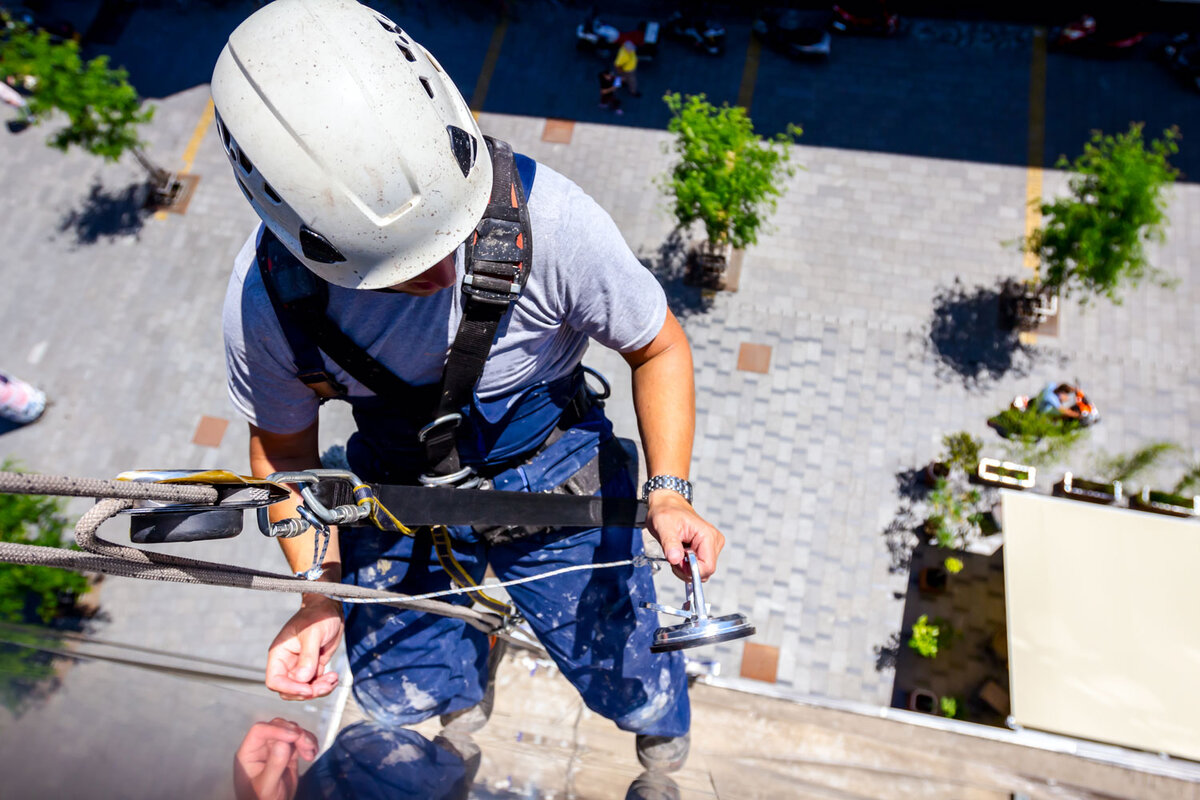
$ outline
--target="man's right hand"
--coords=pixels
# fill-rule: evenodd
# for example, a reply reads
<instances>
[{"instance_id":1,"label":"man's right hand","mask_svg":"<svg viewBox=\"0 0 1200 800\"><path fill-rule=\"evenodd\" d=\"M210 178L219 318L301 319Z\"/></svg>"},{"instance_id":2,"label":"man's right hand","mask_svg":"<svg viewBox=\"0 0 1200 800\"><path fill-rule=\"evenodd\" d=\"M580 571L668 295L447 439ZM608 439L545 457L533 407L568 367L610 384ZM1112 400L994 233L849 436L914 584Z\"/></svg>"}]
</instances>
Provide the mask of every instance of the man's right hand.
<instances>
[{"instance_id":1,"label":"man's right hand","mask_svg":"<svg viewBox=\"0 0 1200 800\"><path fill-rule=\"evenodd\" d=\"M340 603L320 595L306 595L301 608L285 625L269 648L265 685L286 700L307 700L327 695L337 686L338 676L335 671L328 671L328 665L340 642L343 626Z\"/></svg>"}]
</instances>

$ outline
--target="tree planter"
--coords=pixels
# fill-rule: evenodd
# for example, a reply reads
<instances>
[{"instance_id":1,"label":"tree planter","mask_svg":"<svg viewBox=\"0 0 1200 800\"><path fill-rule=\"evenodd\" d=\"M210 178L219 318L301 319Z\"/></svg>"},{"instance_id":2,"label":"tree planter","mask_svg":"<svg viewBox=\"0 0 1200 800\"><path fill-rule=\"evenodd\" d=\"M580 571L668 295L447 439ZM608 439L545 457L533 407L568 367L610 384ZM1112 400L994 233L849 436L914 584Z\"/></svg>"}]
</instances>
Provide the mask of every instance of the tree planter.
<instances>
[{"instance_id":1,"label":"tree planter","mask_svg":"<svg viewBox=\"0 0 1200 800\"><path fill-rule=\"evenodd\" d=\"M948 574L946 570L940 567L926 567L921 569L918 575L918 585L919 591L926 594L939 595L945 592L948 578Z\"/></svg>"},{"instance_id":2,"label":"tree planter","mask_svg":"<svg viewBox=\"0 0 1200 800\"><path fill-rule=\"evenodd\" d=\"M950 470L949 465L944 462L935 461L928 464L923 473L926 484L931 487L936 486L938 480L949 478Z\"/></svg>"},{"instance_id":3,"label":"tree planter","mask_svg":"<svg viewBox=\"0 0 1200 800\"><path fill-rule=\"evenodd\" d=\"M714 245L708 241L695 246L689 250L686 283L701 288L720 291L737 291L740 280L740 275L744 251L735 249L730 244Z\"/></svg>"},{"instance_id":4,"label":"tree planter","mask_svg":"<svg viewBox=\"0 0 1200 800\"><path fill-rule=\"evenodd\" d=\"M1023 465L991 458L982 458L979 463L977 474L979 480L986 484L1005 488L1026 489L1031 488L1035 485L1036 471L1035 467Z\"/></svg>"},{"instance_id":5,"label":"tree planter","mask_svg":"<svg viewBox=\"0 0 1200 800\"><path fill-rule=\"evenodd\" d=\"M1010 280L1005 283L1000 296L1002 323L1022 331L1032 331L1043 329L1056 321L1059 313L1059 297L1057 292L1026 283Z\"/></svg>"},{"instance_id":6,"label":"tree planter","mask_svg":"<svg viewBox=\"0 0 1200 800\"><path fill-rule=\"evenodd\" d=\"M909 692L908 699L908 709L914 711L935 714L939 707L939 697L929 689L921 688L915 688Z\"/></svg>"},{"instance_id":7,"label":"tree planter","mask_svg":"<svg viewBox=\"0 0 1200 800\"><path fill-rule=\"evenodd\" d=\"M1153 491L1145 487L1140 494L1131 495L1129 499L1129 508L1180 517L1189 517L1200 516L1200 497L1186 497L1165 492Z\"/></svg>"},{"instance_id":8,"label":"tree planter","mask_svg":"<svg viewBox=\"0 0 1200 800\"><path fill-rule=\"evenodd\" d=\"M1054 495L1087 502L1109 505L1120 502L1124 496L1121 481L1101 482L1077 478L1070 472L1066 472L1061 480L1054 487Z\"/></svg>"}]
</instances>

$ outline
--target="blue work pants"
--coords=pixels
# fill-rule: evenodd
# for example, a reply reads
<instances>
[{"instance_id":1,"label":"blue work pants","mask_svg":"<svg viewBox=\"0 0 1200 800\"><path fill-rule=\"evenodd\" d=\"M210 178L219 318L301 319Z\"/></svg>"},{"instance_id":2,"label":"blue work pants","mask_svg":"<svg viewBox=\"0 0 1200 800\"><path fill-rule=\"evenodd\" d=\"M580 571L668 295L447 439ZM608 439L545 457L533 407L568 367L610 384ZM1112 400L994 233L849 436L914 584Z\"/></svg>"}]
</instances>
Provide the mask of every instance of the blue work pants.
<instances>
[{"instance_id":1,"label":"blue work pants","mask_svg":"<svg viewBox=\"0 0 1200 800\"><path fill-rule=\"evenodd\" d=\"M577 688L588 707L631 732L676 737L689 731L690 713L682 653L650 653L651 638L658 624L655 613L640 606L656 599L650 566L629 566L577 571L508 588L509 596L568 680ZM356 698L365 712L382 724L400 726L470 707L481 701L487 682L488 637L460 620L389 606L347 604L346 639ZM500 581L546 573L562 567L630 559L643 553L640 530L620 527L564 528L489 547L470 527L451 527L454 557L477 583L489 564ZM340 537L345 582L415 595L445 589L455 585L440 565L429 530L417 530L415 537L367 528L351 528ZM527 463L495 476L494 483L503 490L540 492L553 489L596 456L601 441L611 439L611 426L597 407L580 423ZM634 494L633 479L625 468L603 476L600 495L626 498ZM472 601L461 594L448 600L466 606Z\"/></svg>"}]
</instances>

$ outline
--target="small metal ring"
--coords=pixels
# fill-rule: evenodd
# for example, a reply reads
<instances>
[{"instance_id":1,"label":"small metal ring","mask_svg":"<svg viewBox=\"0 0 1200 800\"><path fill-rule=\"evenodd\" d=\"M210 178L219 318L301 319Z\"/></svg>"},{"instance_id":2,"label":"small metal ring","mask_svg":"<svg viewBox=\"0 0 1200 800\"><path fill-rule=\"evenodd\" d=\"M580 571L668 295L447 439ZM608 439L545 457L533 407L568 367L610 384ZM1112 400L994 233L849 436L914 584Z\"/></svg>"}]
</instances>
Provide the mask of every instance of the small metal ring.
<instances>
[{"instance_id":1,"label":"small metal ring","mask_svg":"<svg viewBox=\"0 0 1200 800\"><path fill-rule=\"evenodd\" d=\"M423 443L431 430L444 423L452 421L461 422L462 415L456 412L452 412L436 419L420 429L417 435L418 441Z\"/></svg>"}]
</instances>

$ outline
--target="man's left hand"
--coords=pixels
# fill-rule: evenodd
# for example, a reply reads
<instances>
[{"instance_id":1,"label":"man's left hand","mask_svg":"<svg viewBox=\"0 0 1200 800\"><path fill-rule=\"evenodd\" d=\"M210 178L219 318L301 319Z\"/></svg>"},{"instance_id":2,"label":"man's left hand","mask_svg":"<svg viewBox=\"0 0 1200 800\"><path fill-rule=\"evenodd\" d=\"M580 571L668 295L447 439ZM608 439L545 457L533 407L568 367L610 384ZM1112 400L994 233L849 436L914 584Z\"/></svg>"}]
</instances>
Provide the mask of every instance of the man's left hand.
<instances>
[{"instance_id":1,"label":"man's left hand","mask_svg":"<svg viewBox=\"0 0 1200 800\"><path fill-rule=\"evenodd\" d=\"M693 507L680 495L670 490L659 489L649 495L646 528L658 540L675 575L685 581L691 580L690 571L687 567L685 547L695 552L702 580L707 580L715 571L718 557L725 544L725 538L720 531L700 517Z\"/></svg>"}]
</instances>

